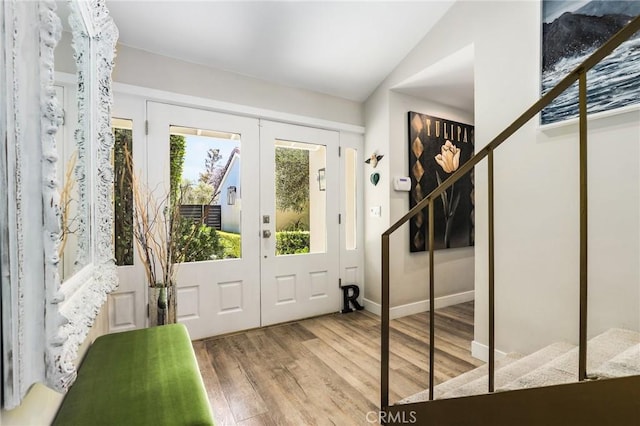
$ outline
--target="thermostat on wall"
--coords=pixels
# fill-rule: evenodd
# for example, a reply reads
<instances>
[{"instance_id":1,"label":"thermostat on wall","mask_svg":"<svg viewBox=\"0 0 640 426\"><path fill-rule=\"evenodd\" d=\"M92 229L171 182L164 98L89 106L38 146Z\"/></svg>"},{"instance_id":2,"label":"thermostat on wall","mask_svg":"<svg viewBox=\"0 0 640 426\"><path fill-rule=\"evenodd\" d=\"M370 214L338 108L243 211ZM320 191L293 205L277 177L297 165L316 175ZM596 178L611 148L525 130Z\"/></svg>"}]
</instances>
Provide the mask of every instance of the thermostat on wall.
<instances>
[{"instance_id":1,"label":"thermostat on wall","mask_svg":"<svg viewBox=\"0 0 640 426\"><path fill-rule=\"evenodd\" d=\"M399 191L410 191L411 189L411 182L410 177L406 177L402 176L403 177L395 177L393 180L394 190Z\"/></svg>"}]
</instances>

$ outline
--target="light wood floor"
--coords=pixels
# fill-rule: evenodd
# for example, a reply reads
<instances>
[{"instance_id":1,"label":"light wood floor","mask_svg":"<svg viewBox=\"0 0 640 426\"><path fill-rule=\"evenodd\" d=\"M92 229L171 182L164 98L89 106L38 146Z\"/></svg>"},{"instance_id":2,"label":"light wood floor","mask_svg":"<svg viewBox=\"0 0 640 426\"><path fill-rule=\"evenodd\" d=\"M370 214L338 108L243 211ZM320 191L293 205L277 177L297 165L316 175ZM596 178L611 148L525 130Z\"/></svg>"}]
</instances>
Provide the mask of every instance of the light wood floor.
<instances>
[{"instance_id":1,"label":"light wood floor","mask_svg":"<svg viewBox=\"0 0 640 426\"><path fill-rule=\"evenodd\" d=\"M367 412L378 411L380 380L380 322L378 317L364 311L341 315L335 314L193 342L194 347L217 425L368 425ZM428 387L428 312L392 320L390 367L390 403L394 402ZM473 337L473 302L436 310L436 330L435 379L436 385L482 364L470 356L470 343ZM376 418L372 412L368 419Z\"/></svg>"}]
</instances>

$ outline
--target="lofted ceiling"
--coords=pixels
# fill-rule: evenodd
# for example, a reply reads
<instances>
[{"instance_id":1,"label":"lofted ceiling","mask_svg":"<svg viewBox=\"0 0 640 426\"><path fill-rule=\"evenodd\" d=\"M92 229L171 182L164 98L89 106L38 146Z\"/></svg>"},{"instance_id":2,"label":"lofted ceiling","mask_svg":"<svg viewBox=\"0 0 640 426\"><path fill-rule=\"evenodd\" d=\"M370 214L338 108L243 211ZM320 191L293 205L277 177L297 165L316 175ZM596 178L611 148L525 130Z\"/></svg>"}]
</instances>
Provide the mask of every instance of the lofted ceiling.
<instances>
[{"instance_id":1,"label":"lofted ceiling","mask_svg":"<svg viewBox=\"0 0 640 426\"><path fill-rule=\"evenodd\" d=\"M107 0L107 5L120 32L119 43L138 49L248 76L287 86L306 89L360 102L365 100L443 15L455 0L439 1L202 1L156 1ZM401 90L422 97L425 93L419 89L421 84L434 86L434 81L415 81Z\"/></svg>"},{"instance_id":2,"label":"lofted ceiling","mask_svg":"<svg viewBox=\"0 0 640 426\"><path fill-rule=\"evenodd\" d=\"M470 45L444 58L393 87L395 91L426 99L468 111L473 111L474 99L474 45Z\"/></svg>"}]
</instances>

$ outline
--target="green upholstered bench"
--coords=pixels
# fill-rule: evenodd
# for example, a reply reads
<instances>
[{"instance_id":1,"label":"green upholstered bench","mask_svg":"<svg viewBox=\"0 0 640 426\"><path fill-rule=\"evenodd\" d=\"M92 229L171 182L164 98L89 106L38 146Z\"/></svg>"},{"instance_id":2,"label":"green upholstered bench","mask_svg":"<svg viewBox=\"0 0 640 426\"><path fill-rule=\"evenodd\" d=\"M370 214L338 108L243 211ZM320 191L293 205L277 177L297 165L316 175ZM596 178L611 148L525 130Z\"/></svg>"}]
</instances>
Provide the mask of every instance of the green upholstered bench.
<instances>
[{"instance_id":1,"label":"green upholstered bench","mask_svg":"<svg viewBox=\"0 0 640 426\"><path fill-rule=\"evenodd\" d=\"M78 377L67 393L54 421L53 425L107 425L112 426L145 425L214 425L207 394L199 370L191 342L185 326L180 323L101 336L90 347L78 371Z\"/></svg>"}]
</instances>

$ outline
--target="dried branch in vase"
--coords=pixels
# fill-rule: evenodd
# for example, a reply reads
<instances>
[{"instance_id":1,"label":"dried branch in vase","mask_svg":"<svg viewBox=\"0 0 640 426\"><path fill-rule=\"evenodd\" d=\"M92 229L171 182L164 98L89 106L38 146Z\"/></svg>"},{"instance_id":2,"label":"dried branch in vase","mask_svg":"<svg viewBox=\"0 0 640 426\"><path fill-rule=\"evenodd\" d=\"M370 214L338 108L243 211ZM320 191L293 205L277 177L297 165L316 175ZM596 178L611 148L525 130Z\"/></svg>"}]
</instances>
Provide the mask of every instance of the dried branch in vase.
<instances>
[{"instance_id":1,"label":"dried branch in vase","mask_svg":"<svg viewBox=\"0 0 640 426\"><path fill-rule=\"evenodd\" d=\"M58 250L58 256L62 258L69 235L74 233L73 224L75 221L75 217L70 219L71 203L73 200L72 193L75 187L76 181L74 174L74 171L77 160L77 150L71 156L67 163L65 171L64 183L60 191L61 223L60 244Z\"/></svg>"},{"instance_id":2,"label":"dried branch in vase","mask_svg":"<svg viewBox=\"0 0 640 426\"><path fill-rule=\"evenodd\" d=\"M133 199L133 234L138 250L138 256L144 267L147 279L151 287L166 287L174 283L178 265L183 262L191 260L192 246L208 229L204 223L181 217L180 208L183 192L181 187L177 190L161 188L151 189L139 180L138 175L134 172L131 152L125 148L125 166L130 180Z\"/></svg>"}]
</instances>

